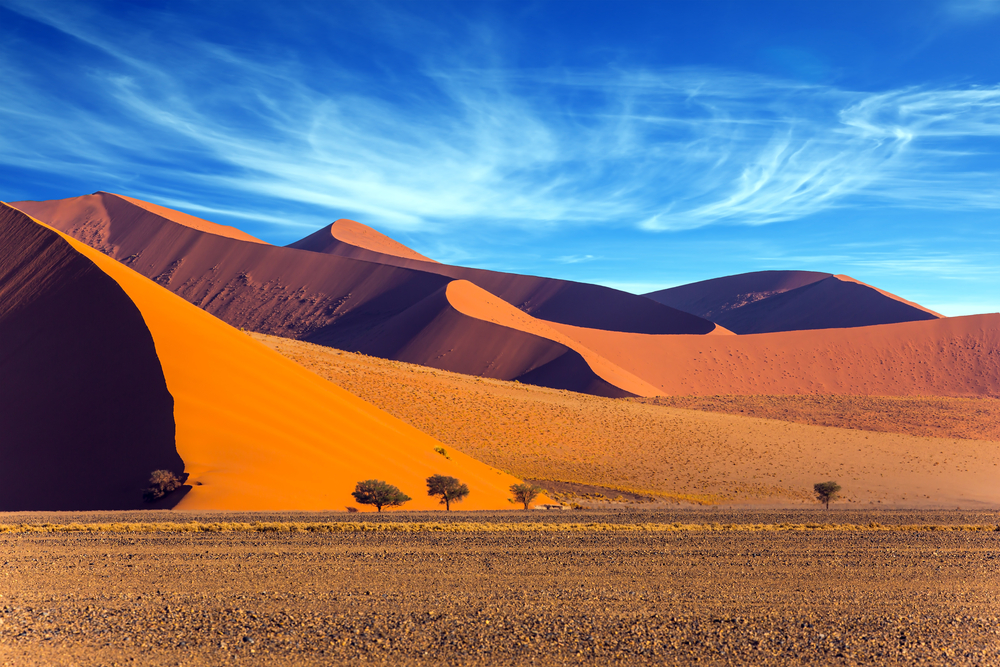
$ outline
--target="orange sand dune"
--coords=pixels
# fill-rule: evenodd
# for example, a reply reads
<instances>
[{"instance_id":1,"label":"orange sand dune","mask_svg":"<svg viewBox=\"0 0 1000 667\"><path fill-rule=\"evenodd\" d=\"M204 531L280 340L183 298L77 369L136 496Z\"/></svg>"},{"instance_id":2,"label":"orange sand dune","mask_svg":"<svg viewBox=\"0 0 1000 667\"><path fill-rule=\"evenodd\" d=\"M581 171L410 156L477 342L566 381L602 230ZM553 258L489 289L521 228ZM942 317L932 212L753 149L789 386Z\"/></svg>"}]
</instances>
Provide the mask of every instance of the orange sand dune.
<instances>
[{"instance_id":1,"label":"orange sand dune","mask_svg":"<svg viewBox=\"0 0 1000 667\"><path fill-rule=\"evenodd\" d=\"M337 509L356 504L350 494L357 480L377 478L392 482L414 499L406 506L415 509L437 509L437 501L426 496L425 477L435 473L457 476L473 490L462 509L510 508L508 486L518 480L455 451L446 458L433 450L441 443L288 360L147 279L84 244L36 222L4 205L5 239L42 231L47 244L69 245L74 252L61 251L67 257L83 257L116 283L137 309L151 336L173 405L177 453L182 458L191 488L176 507L186 509ZM100 394L101 386L88 383L74 388L77 395ZM32 406L36 414L46 410L58 415L61 405ZM119 423L97 416L109 432L119 429ZM76 442L70 439L58 445L72 450ZM35 276L42 283L59 277ZM61 457L54 457L48 465L57 466ZM18 444L4 440L5 449ZM145 447L140 440L133 447Z\"/></svg>"},{"instance_id":2,"label":"orange sand dune","mask_svg":"<svg viewBox=\"0 0 1000 667\"><path fill-rule=\"evenodd\" d=\"M578 353L595 373L609 384L636 396L652 397L659 393L655 388L632 374L624 371L571 338L548 325L513 307L486 291L467 281L457 280L447 285L447 299L460 312L471 317L528 333L554 341Z\"/></svg>"},{"instance_id":3,"label":"orange sand dune","mask_svg":"<svg viewBox=\"0 0 1000 667\"><path fill-rule=\"evenodd\" d=\"M611 399L443 372L417 366L349 353L291 340L253 334L273 348L438 439L478 459L522 477L563 483L549 486L555 491L601 492L609 499L628 491L658 499L747 505L800 504L816 507L811 485L834 478L844 487L846 507L998 507L1000 459L995 422L1000 412L1000 399L869 399L854 402L853 415L835 422L841 429L814 425L845 402L845 396L788 397L797 408L788 418L802 423L681 409L653 404L666 399ZM939 422L939 412L951 411L954 418Z\"/></svg>"},{"instance_id":4,"label":"orange sand dune","mask_svg":"<svg viewBox=\"0 0 1000 667\"><path fill-rule=\"evenodd\" d=\"M621 368L645 380L665 394L698 395L735 394L845 394L899 396L1000 396L1000 314L980 315L846 329L797 331L741 336L655 336L599 331L556 324L551 325Z\"/></svg>"},{"instance_id":5,"label":"orange sand dune","mask_svg":"<svg viewBox=\"0 0 1000 667\"><path fill-rule=\"evenodd\" d=\"M583 347L539 323L533 326L531 317L466 282L467 290L453 289L454 281L400 313L365 331L364 352L383 358L408 362L450 371L614 397L635 395L600 377L578 351L553 339L569 342L576 348ZM477 316L484 297L522 316L530 324L506 322L502 324L495 318ZM621 371L611 372L611 365L603 362L603 370L612 380L641 385L640 381ZM472 293L459 308L453 303L455 291Z\"/></svg>"},{"instance_id":6,"label":"orange sand dune","mask_svg":"<svg viewBox=\"0 0 1000 667\"><path fill-rule=\"evenodd\" d=\"M709 280L650 293L645 296L659 302L715 321L738 334L867 326L939 318L939 314L914 303L846 276L802 271L763 271Z\"/></svg>"},{"instance_id":7,"label":"orange sand dune","mask_svg":"<svg viewBox=\"0 0 1000 667\"><path fill-rule=\"evenodd\" d=\"M384 255L425 262L437 262L425 256L365 225L349 219L339 219L330 225L286 247L373 261L377 261Z\"/></svg>"}]
</instances>

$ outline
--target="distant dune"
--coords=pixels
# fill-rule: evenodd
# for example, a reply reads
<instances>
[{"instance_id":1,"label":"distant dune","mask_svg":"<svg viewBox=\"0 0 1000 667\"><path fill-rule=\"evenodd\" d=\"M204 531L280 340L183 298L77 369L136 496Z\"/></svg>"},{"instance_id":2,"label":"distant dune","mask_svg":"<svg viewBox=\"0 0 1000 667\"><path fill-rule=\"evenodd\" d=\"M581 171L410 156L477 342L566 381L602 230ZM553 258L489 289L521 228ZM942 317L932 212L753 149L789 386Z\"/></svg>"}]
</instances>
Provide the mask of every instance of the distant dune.
<instances>
[{"instance_id":1,"label":"distant dune","mask_svg":"<svg viewBox=\"0 0 1000 667\"><path fill-rule=\"evenodd\" d=\"M708 280L646 294L648 298L711 320L738 334L762 333L814 329L856 327L933 319L942 316L919 305L846 276L800 271L763 271Z\"/></svg>"},{"instance_id":2,"label":"distant dune","mask_svg":"<svg viewBox=\"0 0 1000 667\"><path fill-rule=\"evenodd\" d=\"M510 508L508 486L518 480L455 451L446 458L434 450L441 443L292 362L101 253L2 204L0 208L1 264L0 334L5 342L0 361L0 418L4 465L0 467L0 509L119 509L139 506L140 491L153 468L187 472L187 487L176 506L183 509L339 509L356 504L350 494L356 481L376 477L394 483L413 498L408 508L437 509L437 501L426 496L425 477L435 473L457 476L472 489L463 509Z\"/></svg>"},{"instance_id":3,"label":"distant dune","mask_svg":"<svg viewBox=\"0 0 1000 667\"><path fill-rule=\"evenodd\" d=\"M701 334L714 330L713 322L632 294L596 285L451 266L383 253L387 249L409 256L418 254L355 222L349 238L364 245L353 246L340 240L325 245L320 239L331 238L336 224L284 249L256 244L251 252L216 232L206 234L199 228L162 216L117 195L103 193L49 202L17 202L11 205L108 254L236 326L299 338L286 323L290 317L306 328L322 327L350 311L353 317L368 317L396 304L374 303L364 316L359 313L376 292L395 291L398 284L411 279L438 287L452 279L466 279L537 318L608 330L664 334L672 333ZM213 285L228 284L229 293L222 300L240 299L242 310L280 311L267 324L241 316L215 303ZM294 314L281 312L275 299L294 294L296 299L323 305ZM367 275L375 270L373 264L382 267L379 276ZM280 286L274 269L282 266ZM302 265L298 271L284 268L289 264ZM295 249L299 245L328 252ZM353 289L346 286L353 281L364 284ZM242 285L228 282L241 276ZM280 289L282 294L260 294ZM335 278L342 289L330 285ZM218 263L214 276L207 273ZM369 247L383 248L376 254ZM363 261L344 255L359 255ZM195 277L194 268L204 271Z\"/></svg>"},{"instance_id":4,"label":"distant dune","mask_svg":"<svg viewBox=\"0 0 1000 667\"><path fill-rule=\"evenodd\" d=\"M894 396L1000 396L1000 313L854 328L787 332L738 336L651 336L598 331L557 324L551 325L619 367L643 379L664 394L693 395L739 394L848 394Z\"/></svg>"},{"instance_id":5,"label":"distant dune","mask_svg":"<svg viewBox=\"0 0 1000 667\"><path fill-rule=\"evenodd\" d=\"M334 350L296 341L254 334L271 347L453 447L518 476L560 482L548 485L556 491L573 489L580 493L601 493L607 498L634 493L657 500L764 506L782 504L816 506L811 485L834 478L844 487L846 507L996 507L1000 501L1000 449L996 441L1000 399L861 399L824 395L801 397L731 397L710 399L611 399L456 374ZM731 415L656 405L656 400L711 409L720 402ZM833 409L841 416L828 427ZM751 413L751 406L768 407Z\"/></svg>"},{"instance_id":6,"label":"distant dune","mask_svg":"<svg viewBox=\"0 0 1000 667\"><path fill-rule=\"evenodd\" d=\"M181 214L106 192L56 202L21 202L16 205L116 259L235 327L462 373L614 397L629 396L739 394L813 394L965 396L999 396L998 315L945 319L925 308L848 277L815 272L771 271L730 276L653 293L646 298L594 285L444 265L431 260L357 222L342 219L289 247L271 246Z\"/></svg>"},{"instance_id":7,"label":"distant dune","mask_svg":"<svg viewBox=\"0 0 1000 667\"><path fill-rule=\"evenodd\" d=\"M444 295L455 275L471 275L483 284L495 285L494 296L526 313L524 321L542 322L539 311L573 322L590 321L640 330L718 332L715 324L639 297L597 286L447 266L372 252L371 247L408 256L417 254L360 225L335 224L306 245L320 244L319 238L334 239L335 249L369 259L282 247L223 236L178 216L163 217L169 213L106 192L68 200L18 203L19 209L44 216L46 221L125 264L233 326L450 370L607 395L652 395L648 386L627 374L549 328L546 336L511 326L488 323L455 309ZM369 247L352 246L332 236L335 230L340 236Z\"/></svg>"}]
</instances>

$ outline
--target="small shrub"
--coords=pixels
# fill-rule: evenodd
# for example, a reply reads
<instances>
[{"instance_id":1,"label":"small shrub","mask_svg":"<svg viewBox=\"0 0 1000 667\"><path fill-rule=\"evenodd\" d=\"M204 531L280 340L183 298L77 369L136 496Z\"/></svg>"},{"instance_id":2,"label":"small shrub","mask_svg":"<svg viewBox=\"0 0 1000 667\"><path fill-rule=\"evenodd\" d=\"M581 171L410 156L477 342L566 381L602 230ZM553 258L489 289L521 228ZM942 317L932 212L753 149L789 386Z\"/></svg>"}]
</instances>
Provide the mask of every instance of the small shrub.
<instances>
[{"instance_id":1,"label":"small shrub","mask_svg":"<svg viewBox=\"0 0 1000 667\"><path fill-rule=\"evenodd\" d=\"M450 455L449 457L444 447L439 446L434 448L434 451L439 454L450 460Z\"/></svg>"},{"instance_id":2,"label":"small shrub","mask_svg":"<svg viewBox=\"0 0 1000 667\"><path fill-rule=\"evenodd\" d=\"M182 480L172 471L160 469L152 472L149 481L150 486L143 490L143 500L146 502L153 502L182 487Z\"/></svg>"}]
</instances>

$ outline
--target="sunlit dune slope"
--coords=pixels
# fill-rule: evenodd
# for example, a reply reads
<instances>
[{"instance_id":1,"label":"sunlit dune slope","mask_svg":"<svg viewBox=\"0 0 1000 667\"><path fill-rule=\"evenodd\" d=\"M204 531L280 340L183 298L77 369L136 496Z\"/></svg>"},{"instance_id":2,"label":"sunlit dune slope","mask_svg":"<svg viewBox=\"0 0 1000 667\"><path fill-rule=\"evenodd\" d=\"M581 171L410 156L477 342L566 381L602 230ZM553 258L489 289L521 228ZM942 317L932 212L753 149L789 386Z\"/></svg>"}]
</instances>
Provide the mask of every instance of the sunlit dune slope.
<instances>
[{"instance_id":1,"label":"sunlit dune slope","mask_svg":"<svg viewBox=\"0 0 1000 667\"><path fill-rule=\"evenodd\" d=\"M723 396L665 396L633 399L661 405L824 426L931 437L988 440L1000 442L1000 399L939 397L903 397L832 395L727 395Z\"/></svg>"},{"instance_id":2,"label":"sunlit dune slope","mask_svg":"<svg viewBox=\"0 0 1000 667\"><path fill-rule=\"evenodd\" d=\"M577 342L548 325L513 307L468 281L456 280L449 284L446 292L449 303L459 312L474 318L548 339L568 348L582 357L591 371L610 386L620 389L622 393L601 391L596 388L585 391L596 395L609 396L633 395L638 396L653 396L659 393L654 387L617 367ZM543 386L581 391L567 383L561 386L551 382L531 382Z\"/></svg>"},{"instance_id":3,"label":"sunlit dune slope","mask_svg":"<svg viewBox=\"0 0 1000 667\"><path fill-rule=\"evenodd\" d=\"M714 279L654 292L646 295L653 300L708 318L739 334L867 326L938 318L940 315L919 305L846 276L800 271L765 271Z\"/></svg>"},{"instance_id":4,"label":"sunlit dune slope","mask_svg":"<svg viewBox=\"0 0 1000 667\"><path fill-rule=\"evenodd\" d=\"M812 502L812 484L829 479L839 480L849 502L858 505L925 507L977 507L1000 504L998 443L967 438L992 436L993 432L984 422L981 430L953 427L939 429L937 439L902 433L861 431L689 410L639 403L639 399L609 399L507 382L465 376L316 346L296 341L253 334L273 348L446 443L517 476L604 487L606 497L630 491L661 499L756 504ZM891 415L893 427L908 427L918 434L939 407L957 413L956 423L974 423L977 409L1000 415L1000 400L942 398L929 405L873 401L867 411ZM846 426L886 424L886 418L870 414L855 422L840 422ZM801 404L798 414L823 413L823 405ZM817 396L809 401L844 398Z\"/></svg>"},{"instance_id":5,"label":"sunlit dune slope","mask_svg":"<svg viewBox=\"0 0 1000 667\"><path fill-rule=\"evenodd\" d=\"M619 367L638 376L666 394L697 395L744 394L842 394L900 396L1000 396L1000 313L844 329L784 332L742 336L650 336L598 331L555 324L551 325Z\"/></svg>"},{"instance_id":6,"label":"sunlit dune slope","mask_svg":"<svg viewBox=\"0 0 1000 667\"><path fill-rule=\"evenodd\" d=\"M379 262L383 254L406 259L427 262L436 262L421 254L365 225L349 219L339 219L330 225L286 247Z\"/></svg>"},{"instance_id":7,"label":"sunlit dune slope","mask_svg":"<svg viewBox=\"0 0 1000 667\"><path fill-rule=\"evenodd\" d=\"M509 486L517 480L455 451L449 459L434 451L439 442L290 361L83 243L62 235L75 251L109 277L136 307L149 332L172 400L177 452L193 486L176 507L189 509L337 509L356 504L350 494L358 480L377 478L392 482L413 498L408 508L436 509L437 501L426 496L425 477L437 473L455 476L467 483L472 491L463 508L508 508ZM33 224L51 239L57 234L19 214L21 228ZM115 429L118 424L102 421L106 428Z\"/></svg>"},{"instance_id":8,"label":"sunlit dune slope","mask_svg":"<svg viewBox=\"0 0 1000 667\"><path fill-rule=\"evenodd\" d=\"M367 331L363 349L375 356L483 377L517 381L538 385L615 397L638 395L611 383L618 382L637 390L644 387L640 381L590 354L587 360L572 346L581 347L542 324L533 325L534 319L468 283L454 281L396 316ZM499 309L516 313L521 316L500 321L483 313L487 299ZM655 394L643 391L644 396Z\"/></svg>"},{"instance_id":9,"label":"sunlit dune slope","mask_svg":"<svg viewBox=\"0 0 1000 667\"><path fill-rule=\"evenodd\" d=\"M352 326L385 310L385 304L371 301L382 295L398 304L394 286L400 282L436 283L434 289L453 279L467 279L537 318L603 329L665 334L673 333L702 334L714 330L714 323L639 296L596 285L451 266L371 251L366 246L340 243L331 246L335 254L257 245L256 251L249 251L236 240L227 242L212 235L210 242L192 226L176 224L116 195L98 194L47 202L16 202L14 206L123 262L235 326L302 339L308 337L304 330L315 330L351 314L344 327ZM350 235L354 242L370 245L381 235L357 223ZM301 242L311 247L324 247L322 231ZM393 250L405 254L406 246L392 245ZM404 294L410 305L418 300L411 294ZM283 273L275 274L277 265L287 266ZM340 345L357 350L345 338ZM339 255L360 255L365 261ZM227 305L239 301L234 313Z\"/></svg>"},{"instance_id":10,"label":"sunlit dune slope","mask_svg":"<svg viewBox=\"0 0 1000 667\"><path fill-rule=\"evenodd\" d=\"M10 207L0 204L0 462L0 510L125 509L142 506L140 493L153 469L181 470L183 465L174 448L173 400L167 388L151 335L139 310L117 283L53 232L42 227Z\"/></svg>"}]
</instances>

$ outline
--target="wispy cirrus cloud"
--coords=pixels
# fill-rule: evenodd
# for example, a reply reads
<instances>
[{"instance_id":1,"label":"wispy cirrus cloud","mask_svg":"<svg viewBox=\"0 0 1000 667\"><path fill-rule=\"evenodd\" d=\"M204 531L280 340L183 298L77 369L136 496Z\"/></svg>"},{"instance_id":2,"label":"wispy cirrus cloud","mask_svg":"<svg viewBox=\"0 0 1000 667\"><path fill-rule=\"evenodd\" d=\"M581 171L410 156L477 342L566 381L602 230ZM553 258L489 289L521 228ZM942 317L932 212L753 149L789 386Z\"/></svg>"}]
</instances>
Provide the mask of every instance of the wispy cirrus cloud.
<instances>
[{"instance_id":1,"label":"wispy cirrus cloud","mask_svg":"<svg viewBox=\"0 0 1000 667\"><path fill-rule=\"evenodd\" d=\"M95 180L178 204L279 225L289 220L261 202L307 205L332 217L351 216L397 230L436 229L470 221L533 229L564 225L633 226L652 231L692 229L716 223L761 225L874 202L906 207L1000 211L995 161L1000 147L1000 87L915 87L871 93L703 68L652 70L515 70L501 66L465 67L448 58L420 61L420 85L401 89L348 68L318 71L290 57L258 58L204 39L187 38L182 51L135 37L109 39L122 33L84 13L42 11L22 5L18 11L101 53L102 58L68 74L87 81L79 96L63 99L37 78L25 75L10 47L0 47L0 62L17 82L0 90L0 163L12 168L91 174Z\"/></svg>"}]
</instances>

